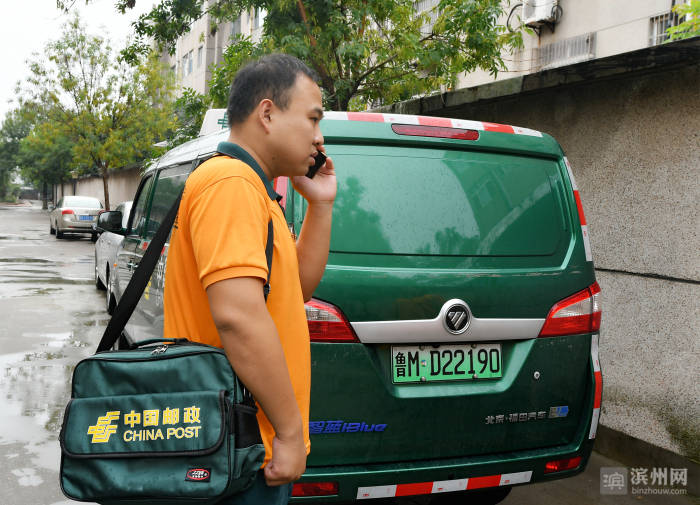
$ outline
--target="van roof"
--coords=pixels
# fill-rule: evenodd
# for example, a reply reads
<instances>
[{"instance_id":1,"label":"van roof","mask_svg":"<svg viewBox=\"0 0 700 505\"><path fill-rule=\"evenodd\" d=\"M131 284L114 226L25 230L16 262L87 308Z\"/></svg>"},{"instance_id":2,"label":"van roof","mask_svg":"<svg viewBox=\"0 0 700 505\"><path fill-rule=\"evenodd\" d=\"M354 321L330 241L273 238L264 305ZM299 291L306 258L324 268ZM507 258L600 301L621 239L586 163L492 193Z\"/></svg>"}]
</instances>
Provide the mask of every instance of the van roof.
<instances>
[{"instance_id":1,"label":"van roof","mask_svg":"<svg viewBox=\"0 0 700 505\"><path fill-rule=\"evenodd\" d=\"M356 112L326 111L321 123L326 143L381 143L421 145L435 147L439 145L452 149L464 147L464 140L436 137L406 136L397 133L392 129L392 125L412 125L420 127L451 128L478 132L478 140L469 144L474 148L479 149L504 151L557 158L563 155L558 143L549 135L529 128L487 122L429 116ZM174 148L162 156L157 162L147 169L147 173L160 167L191 161L201 155L206 155L214 152L218 143L228 138L228 129L199 137Z\"/></svg>"}]
</instances>

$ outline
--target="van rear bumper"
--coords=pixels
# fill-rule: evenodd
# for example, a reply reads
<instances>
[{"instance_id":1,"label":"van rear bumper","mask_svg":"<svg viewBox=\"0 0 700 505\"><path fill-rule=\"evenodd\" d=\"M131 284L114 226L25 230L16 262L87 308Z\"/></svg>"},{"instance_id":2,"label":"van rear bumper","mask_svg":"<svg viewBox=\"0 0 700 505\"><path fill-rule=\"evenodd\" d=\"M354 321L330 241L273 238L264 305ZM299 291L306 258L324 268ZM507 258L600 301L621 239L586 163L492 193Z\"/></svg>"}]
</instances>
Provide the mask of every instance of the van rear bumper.
<instances>
[{"instance_id":1,"label":"van rear bumper","mask_svg":"<svg viewBox=\"0 0 700 505\"><path fill-rule=\"evenodd\" d=\"M385 464L312 467L308 468L299 482L338 482L338 494L333 496L305 497L292 497L292 503L310 502L317 503L348 503L360 500L372 503L371 499L476 489L491 487L526 484L570 477L583 472L592 451L594 440L586 440L579 445L571 444L559 447L486 456ZM581 457L581 463L574 469L553 473L544 473L546 462L575 457Z\"/></svg>"},{"instance_id":2,"label":"van rear bumper","mask_svg":"<svg viewBox=\"0 0 700 505\"><path fill-rule=\"evenodd\" d=\"M334 503L347 503L367 499L370 504L372 498L415 495L534 483L572 477L584 471L594 446L600 411L602 394L602 379L599 360L599 333L591 334L588 385L588 392L584 401L589 415L582 419L570 443L551 447L476 456L378 464L308 467L299 482L334 482L338 484L338 493L332 496L304 497L293 497L291 502ZM549 473L544 473L547 462L581 457L580 464L573 469Z\"/></svg>"}]
</instances>

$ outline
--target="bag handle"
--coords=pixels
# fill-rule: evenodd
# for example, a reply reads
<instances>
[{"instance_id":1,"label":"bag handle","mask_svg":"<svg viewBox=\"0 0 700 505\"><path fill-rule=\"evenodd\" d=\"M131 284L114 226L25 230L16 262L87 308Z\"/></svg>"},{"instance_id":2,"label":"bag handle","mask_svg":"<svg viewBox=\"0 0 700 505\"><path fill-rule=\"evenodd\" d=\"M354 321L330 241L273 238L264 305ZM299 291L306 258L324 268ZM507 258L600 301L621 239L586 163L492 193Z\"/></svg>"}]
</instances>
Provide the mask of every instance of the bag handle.
<instances>
[{"instance_id":1,"label":"bag handle","mask_svg":"<svg viewBox=\"0 0 700 505\"><path fill-rule=\"evenodd\" d=\"M184 189L184 186L156 232L118 303L98 345L96 353L106 351L112 348L119 338L138 303L162 254L164 246L176 218ZM266 302L270 291L270 278L272 266L272 258L274 246L274 232L271 218L268 222L268 231L265 251L268 269L267 281L263 287L263 293ZM261 178L261 174L254 170Z\"/></svg>"}]
</instances>

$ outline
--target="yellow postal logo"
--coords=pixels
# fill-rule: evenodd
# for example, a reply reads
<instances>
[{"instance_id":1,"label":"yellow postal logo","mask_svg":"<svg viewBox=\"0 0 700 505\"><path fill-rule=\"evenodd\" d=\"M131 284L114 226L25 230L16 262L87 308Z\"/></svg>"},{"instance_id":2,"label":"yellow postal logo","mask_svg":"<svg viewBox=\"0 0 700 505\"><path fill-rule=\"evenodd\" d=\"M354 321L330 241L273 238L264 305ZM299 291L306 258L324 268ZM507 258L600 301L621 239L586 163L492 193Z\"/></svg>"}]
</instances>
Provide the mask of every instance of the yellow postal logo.
<instances>
[{"instance_id":1,"label":"yellow postal logo","mask_svg":"<svg viewBox=\"0 0 700 505\"><path fill-rule=\"evenodd\" d=\"M120 417L120 411L111 411L102 416L99 417L96 425L90 426L89 427L87 434L92 436L91 443L107 443L111 435L117 432L117 425L111 424L113 421L117 421Z\"/></svg>"},{"instance_id":2,"label":"yellow postal logo","mask_svg":"<svg viewBox=\"0 0 700 505\"><path fill-rule=\"evenodd\" d=\"M122 436L124 442L141 442L155 440L193 438L199 438L201 426L200 408L196 406L182 408L178 407L174 408L167 407L163 410L153 409L125 412L122 419L124 426L132 429L126 429ZM110 424L114 421L119 422L121 411L111 411L98 418L96 425L88 427L88 435L92 435L92 443L104 443L109 442L110 436L117 432L118 424ZM189 426L174 426L182 423L191 425ZM163 429L159 428L162 424Z\"/></svg>"}]
</instances>

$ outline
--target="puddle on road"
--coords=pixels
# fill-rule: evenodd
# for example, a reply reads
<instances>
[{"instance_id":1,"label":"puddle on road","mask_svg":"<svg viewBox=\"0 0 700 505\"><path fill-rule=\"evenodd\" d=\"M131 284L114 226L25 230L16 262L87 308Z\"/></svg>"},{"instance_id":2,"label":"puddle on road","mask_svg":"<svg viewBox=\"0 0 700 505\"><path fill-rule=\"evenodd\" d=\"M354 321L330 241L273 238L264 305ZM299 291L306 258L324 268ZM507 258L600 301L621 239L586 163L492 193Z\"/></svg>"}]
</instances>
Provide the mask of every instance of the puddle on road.
<instances>
[{"instance_id":1,"label":"puddle on road","mask_svg":"<svg viewBox=\"0 0 700 505\"><path fill-rule=\"evenodd\" d=\"M0 258L0 263L40 263L44 264L49 263L55 263L51 260L44 259L38 258L26 258L16 257L14 258Z\"/></svg>"},{"instance_id":2,"label":"puddle on road","mask_svg":"<svg viewBox=\"0 0 700 505\"><path fill-rule=\"evenodd\" d=\"M74 312L69 331L36 335L26 334L27 342L35 344L28 350L0 356L0 425L4 427L0 432L0 456L3 446L20 444L31 458L24 466L58 471L60 453L57 440L65 407L70 397L70 385L74 366L83 358L92 353L101 334L109 319L106 313L95 310ZM21 478L30 478L30 474L22 474L18 485L24 485Z\"/></svg>"},{"instance_id":3,"label":"puddle on road","mask_svg":"<svg viewBox=\"0 0 700 505\"><path fill-rule=\"evenodd\" d=\"M11 235L0 235L0 240L29 240L33 241L44 240L44 237L38 236L31 236Z\"/></svg>"}]
</instances>

